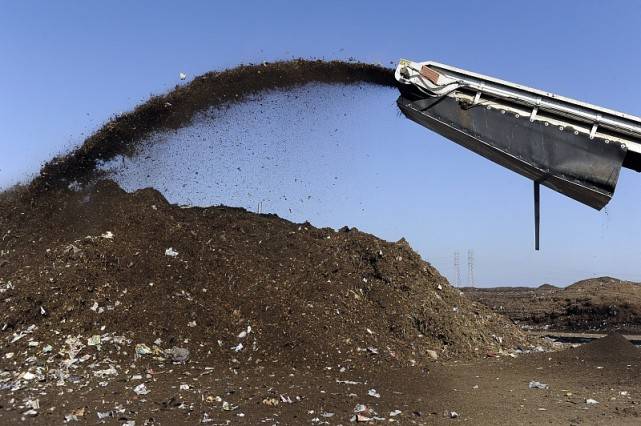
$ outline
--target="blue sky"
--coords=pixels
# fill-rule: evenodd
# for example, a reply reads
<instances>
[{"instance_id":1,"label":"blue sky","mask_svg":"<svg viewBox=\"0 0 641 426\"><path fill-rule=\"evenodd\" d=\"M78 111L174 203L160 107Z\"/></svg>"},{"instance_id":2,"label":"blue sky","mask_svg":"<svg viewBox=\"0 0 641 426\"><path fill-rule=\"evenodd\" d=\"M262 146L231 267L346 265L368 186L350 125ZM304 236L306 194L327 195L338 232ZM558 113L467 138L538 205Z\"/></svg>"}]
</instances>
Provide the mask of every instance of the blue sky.
<instances>
[{"instance_id":1,"label":"blue sky","mask_svg":"<svg viewBox=\"0 0 641 426\"><path fill-rule=\"evenodd\" d=\"M638 80L641 13L641 3L633 1L553 1L519 2L509 1L423 2L396 6L394 2L329 1L317 2L170 2L158 1L50 2L20 1L0 4L0 65L0 185L6 186L35 172L44 160L77 144L115 113L126 111L152 94L165 92L178 83L178 72L185 71L191 76L241 63L297 57L350 58L386 64L401 57L419 60L436 60L641 116L641 87ZM308 212L321 225L341 226L348 224L392 240L404 235L421 254L452 280L454 251L461 251L463 284L466 280L465 256L468 249L474 250L476 280L479 285L556 283L562 285L586 277L605 274L641 281L641 204L639 196L641 176L624 170L614 198L605 212L597 212L543 188L542 195L542 252L532 251L531 183L385 110L393 111L394 93L376 91L359 97L353 112L359 128L350 128L350 122L341 122L342 144L372 160L359 162L361 169L343 174L358 179L375 170L382 182L372 190L341 185L342 196L378 207L367 214L351 212L338 201L324 213ZM363 110L373 113L377 121L368 126ZM376 141L363 146L363 139Z\"/></svg>"}]
</instances>

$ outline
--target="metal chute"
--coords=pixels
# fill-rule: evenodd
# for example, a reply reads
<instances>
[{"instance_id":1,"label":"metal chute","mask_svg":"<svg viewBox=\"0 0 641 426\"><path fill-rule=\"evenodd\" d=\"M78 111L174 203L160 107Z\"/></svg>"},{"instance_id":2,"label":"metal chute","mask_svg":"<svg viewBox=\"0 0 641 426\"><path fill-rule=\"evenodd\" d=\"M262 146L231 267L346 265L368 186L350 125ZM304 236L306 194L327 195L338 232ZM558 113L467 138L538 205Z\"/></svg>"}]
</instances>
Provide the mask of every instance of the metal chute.
<instances>
[{"instance_id":1,"label":"metal chute","mask_svg":"<svg viewBox=\"0 0 641 426\"><path fill-rule=\"evenodd\" d=\"M397 101L399 108L408 118L489 159L534 181L535 185L535 206L536 240L538 249L538 187L543 185L596 209L601 209L609 202L614 192L622 165L641 172L641 118L595 106L434 62L415 62L401 60L396 70L401 95Z\"/></svg>"}]
</instances>

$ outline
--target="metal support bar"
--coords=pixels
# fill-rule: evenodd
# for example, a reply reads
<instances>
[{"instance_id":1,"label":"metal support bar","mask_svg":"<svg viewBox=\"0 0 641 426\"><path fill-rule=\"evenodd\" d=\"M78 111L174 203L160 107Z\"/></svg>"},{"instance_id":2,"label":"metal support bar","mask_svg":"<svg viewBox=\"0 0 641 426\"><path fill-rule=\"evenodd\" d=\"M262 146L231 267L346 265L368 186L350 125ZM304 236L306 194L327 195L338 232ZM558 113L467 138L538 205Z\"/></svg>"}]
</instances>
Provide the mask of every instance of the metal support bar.
<instances>
[{"instance_id":1,"label":"metal support bar","mask_svg":"<svg viewBox=\"0 0 641 426\"><path fill-rule=\"evenodd\" d=\"M535 250L537 251L539 250L540 234L540 185L538 181L534 181L534 209L535 231Z\"/></svg>"}]
</instances>

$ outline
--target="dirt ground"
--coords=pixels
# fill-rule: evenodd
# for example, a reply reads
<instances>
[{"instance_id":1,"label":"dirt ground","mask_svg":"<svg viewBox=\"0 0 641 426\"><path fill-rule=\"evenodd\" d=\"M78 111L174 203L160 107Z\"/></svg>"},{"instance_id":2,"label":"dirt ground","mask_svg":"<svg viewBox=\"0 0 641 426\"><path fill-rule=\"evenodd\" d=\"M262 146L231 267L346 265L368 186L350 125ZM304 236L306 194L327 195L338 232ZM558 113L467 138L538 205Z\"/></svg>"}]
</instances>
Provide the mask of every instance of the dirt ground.
<instances>
[{"instance_id":1,"label":"dirt ground","mask_svg":"<svg viewBox=\"0 0 641 426\"><path fill-rule=\"evenodd\" d=\"M629 334L641 334L641 284L608 277L601 277L580 281L564 288L546 285L536 288L514 287L480 288L462 288L461 290L470 298L489 307L497 312L504 314L518 324L527 328L574 332L601 332L618 331Z\"/></svg>"},{"instance_id":2,"label":"dirt ground","mask_svg":"<svg viewBox=\"0 0 641 426\"><path fill-rule=\"evenodd\" d=\"M382 368L365 363L341 373L340 368L284 368L280 367L228 369L224 366L196 363L158 367L153 363L133 364L122 377L104 387L92 383L80 388L70 384L53 388L54 392L43 395L37 390L42 384L9 393L3 392L0 420L5 424L17 424L23 420L39 424L62 424L66 415L69 422L117 424L187 424L350 424L359 413L363 423L442 424L532 425L537 424L638 424L641 400L640 361L638 350L617 335L578 348L554 353L529 354L516 358L490 358L464 363L435 363L427 368L393 367ZM23 401L39 398L39 415L30 418ZM138 396L131 390L143 382L150 393ZM548 385L548 389L529 389L531 380ZM20 405L11 404L10 400L22 401ZM589 398L598 402L590 405Z\"/></svg>"}]
</instances>

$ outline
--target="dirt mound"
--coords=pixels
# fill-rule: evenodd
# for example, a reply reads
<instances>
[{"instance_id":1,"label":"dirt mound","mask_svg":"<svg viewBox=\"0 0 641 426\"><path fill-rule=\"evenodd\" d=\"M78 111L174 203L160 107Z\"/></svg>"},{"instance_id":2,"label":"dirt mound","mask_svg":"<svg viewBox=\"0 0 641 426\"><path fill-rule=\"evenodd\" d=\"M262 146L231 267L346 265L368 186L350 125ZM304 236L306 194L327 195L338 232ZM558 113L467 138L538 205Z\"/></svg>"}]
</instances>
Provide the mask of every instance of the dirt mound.
<instances>
[{"instance_id":1,"label":"dirt mound","mask_svg":"<svg viewBox=\"0 0 641 426\"><path fill-rule=\"evenodd\" d=\"M547 284L543 284L537 288L540 290L556 290L559 288L551 284L549 284L545 283Z\"/></svg>"},{"instance_id":2,"label":"dirt mound","mask_svg":"<svg viewBox=\"0 0 641 426\"><path fill-rule=\"evenodd\" d=\"M43 166L39 176L31 183L31 190L36 193L51 187L63 186L74 181L82 181L94 175L96 163L108 160L120 154L131 154L147 136L154 132L182 127L190 122L195 113L213 107L223 107L232 103L240 102L255 94L266 90L291 88L312 82L349 84L361 82L394 87L396 83L392 70L377 65L354 62L307 60L298 60L240 66L219 72L210 72L196 78L187 85L179 86L167 94L153 97L130 112L116 117L91 136L78 148L66 155L54 158Z\"/></svg>"},{"instance_id":3,"label":"dirt mound","mask_svg":"<svg viewBox=\"0 0 641 426\"><path fill-rule=\"evenodd\" d=\"M33 338L50 338L54 329L60 335L98 335L110 332L150 346L158 339L161 347L186 346L200 358L230 358L300 363L333 363L337 360L363 358L419 363L430 358L428 350L435 350L441 357L470 356L526 343L523 335L505 319L467 300L404 242L389 243L352 229L317 229L308 224L294 224L272 215L257 215L237 208L182 208L168 204L158 192L148 189L128 195L111 182L101 182L95 189L79 192L61 191L44 194L31 203L3 205L0 229L7 230L0 243L3 254L1 322L6 343L33 324Z\"/></svg>"},{"instance_id":4,"label":"dirt mound","mask_svg":"<svg viewBox=\"0 0 641 426\"><path fill-rule=\"evenodd\" d=\"M607 289L612 288L623 285L624 286L632 284L633 285L637 285L637 283L622 280L615 278L606 276L604 277L592 278L579 281L568 286L563 290L567 293L587 291L590 292L597 291L601 288Z\"/></svg>"},{"instance_id":5,"label":"dirt mound","mask_svg":"<svg viewBox=\"0 0 641 426\"><path fill-rule=\"evenodd\" d=\"M641 360L641 351L637 348L628 340L619 333L611 333L604 337L593 341L573 349L560 352L554 355L557 360L569 359L591 362L602 362L610 365L621 364L639 363Z\"/></svg>"},{"instance_id":6,"label":"dirt mound","mask_svg":"<svg viewBox=\"0 0 641 426\"><path fill-rule=\"evenodd\" d=\"M582 280L565 288L556 288L552 286L542 286L538 288L518 288L462 289L468 297L506 315L516 322L525 326L555 330L580 332L591 331L601 332L620 331L632 334L641 333L641 284L608 277Z\"/></svg>"}]
</instances>

